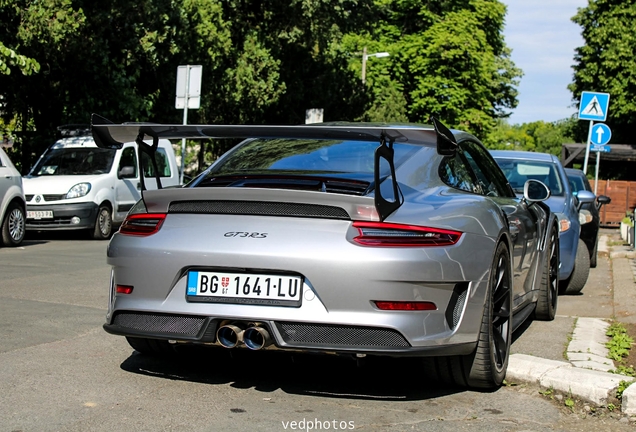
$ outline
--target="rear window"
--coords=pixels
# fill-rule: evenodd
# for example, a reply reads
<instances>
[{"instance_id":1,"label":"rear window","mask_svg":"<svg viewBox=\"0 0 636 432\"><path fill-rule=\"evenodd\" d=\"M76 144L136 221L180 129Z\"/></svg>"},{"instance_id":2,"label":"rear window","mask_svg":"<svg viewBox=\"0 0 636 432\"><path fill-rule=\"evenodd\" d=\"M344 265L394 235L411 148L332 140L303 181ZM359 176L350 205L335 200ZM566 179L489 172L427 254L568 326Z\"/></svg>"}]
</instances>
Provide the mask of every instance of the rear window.
<instances>
[{"instance_id":1,"label":"rear window","mask_svg":"<svg viewBox=\"0 0 636 432\"><path fill-rule=\"evenodd\" d=\"M155 154L155 159L157 163L158 172L160 177L171 177L171 171L170 166L166 152L164 148L158 148ZM144 169L144 177L155 177L155 170L150 158L146 153L142 153L142 158Z\"/></svg>"},{"instance_id":2,"label":"rear window","mask_svg":"<svg viewBox=\"0 0 636 432\"><path fill-rule=\"evenodd\" d=\"M574 177L569 177L569 181L572 189L575 193L582 190L586 190L583 180L580 177L576 176L572 176Z\"/></svg>"},{"instance_id":3,"label":"rear window","mask_svg":"<svg viewBox=\"0 0 636 432\"><path fill-rule=\"evenodd\" d=\"M379 142L366 142L333 140L329 141L325 140L277 139L270 140L256 139L243 144L212 168L206 177L241 175L312 174L323 174L327 173L340 174L356 173L357 174L372 175L374 168L374 154ZM401 144L394 144L395 155L394 159L396 167L418 150L417 146Z\"/></svg>"}]
</instances>

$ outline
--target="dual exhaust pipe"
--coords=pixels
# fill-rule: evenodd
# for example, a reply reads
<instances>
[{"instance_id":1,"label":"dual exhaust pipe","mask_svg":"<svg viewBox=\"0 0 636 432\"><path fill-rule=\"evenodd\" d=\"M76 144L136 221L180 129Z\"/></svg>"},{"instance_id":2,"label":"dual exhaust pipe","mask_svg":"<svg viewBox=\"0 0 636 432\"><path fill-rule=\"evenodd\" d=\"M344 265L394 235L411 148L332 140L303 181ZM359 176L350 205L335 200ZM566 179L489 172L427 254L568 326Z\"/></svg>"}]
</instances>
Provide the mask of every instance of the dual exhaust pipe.
<instances>
[{"instance_id":1,"label":"dual exhaust pipe","mask_svg":"<svg viewBox=\"0 0 636 432\"><path fill-rule=\"evenodd\" d=\"M268 331L264 328L258 325L253 325L246 328L239 323L232 323L221 326L217 331L217 340L224 348L234 348L238 346L242 343L248 348L252 350L259 350L268 346L273 342Z\"/></svg>"}]
</instances>

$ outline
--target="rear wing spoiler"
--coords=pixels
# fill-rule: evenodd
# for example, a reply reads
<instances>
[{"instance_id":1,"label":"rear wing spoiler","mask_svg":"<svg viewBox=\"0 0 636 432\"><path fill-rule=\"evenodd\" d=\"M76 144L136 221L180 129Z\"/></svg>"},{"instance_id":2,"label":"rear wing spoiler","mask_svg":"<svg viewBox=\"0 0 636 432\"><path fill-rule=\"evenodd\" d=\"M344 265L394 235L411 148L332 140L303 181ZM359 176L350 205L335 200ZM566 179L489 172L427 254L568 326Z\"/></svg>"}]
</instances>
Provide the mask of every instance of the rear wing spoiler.
<instances>
[{"instance_id":1,"label":"rear wing spoiler","mask_svg":"<svg viewBox=\"0 0 636 432\"><path fill-rule=\"evenodd\" d=\"M452 132L436 119L431 116L432 126L415 127L411 126L390 126L361 124L287 125L172 125L148 123L132 123L116 124L94 113L91 118L91 129L93 137L98 147L110 149L119 149L127 142L137 142L139 151L149 155L155 169L157 185L161 189L161 183L154 155L158 147L159 139L217 139L240 138L291 139L295 138L325 140L376 141L380 144L375 152L374 160L375 206L382 221L401 206L403 199L395 175L393 144L397 142L418 145L436 145L438 154L451 157L457 149L457 142ZM379 187L380 181L380 162L382 158L388 163L392 180L393 200L388 200L383 197ZM140 153L138 159L140 173L144 173ZM142 190L146 189L142 174L140 178ZM152 144L147 143L143 139L152 139Z\"/></svg>"}]
</instances>

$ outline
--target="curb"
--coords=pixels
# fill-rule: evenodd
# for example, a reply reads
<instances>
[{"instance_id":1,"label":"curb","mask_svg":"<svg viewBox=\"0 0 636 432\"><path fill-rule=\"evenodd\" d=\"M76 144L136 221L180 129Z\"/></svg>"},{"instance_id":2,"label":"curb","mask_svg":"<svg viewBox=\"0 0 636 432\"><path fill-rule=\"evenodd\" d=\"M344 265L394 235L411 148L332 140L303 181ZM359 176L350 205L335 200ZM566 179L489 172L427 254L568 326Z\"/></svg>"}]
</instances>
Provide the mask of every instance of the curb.
<instances>
[{"instance_id":1,"label":"curb","mask_svg":"<svg viewBox=\"0 0 636 432\"><path fill-rule=\"evenodd\" d=\"M608 372L615 369L613 361L607 358L609 351L605 344L609 339L605 334L610 324L599 318L581 318L576 319L576 325L566 352L569 361L555 361L524 354L514 354L510 356L506 377L507 381L521 381L538 385L543 388L550 388L594 403L601 406L606 405L615 398L621 382L634 383L636 378ZM636 415L636 385L632 385L623 390L621 408L623 414ZM609 253L610 258L636 257L636 251L617 251ZM599 252L606 250L607 236L599 240Z\"/></svg>"},{"instance_id":2,"label":"curb","mask_svg":"<svg viewBox=\"0 0 636 432\"><path fill-rule=\"evenodd\" d=\"M544 388L551 388L595 403L599 405L606 405L615 396L621 381L633 382L635 378L622 375L577 367L569 363L545 359L523 354L514 354L510 356L506 379L513 381L517 380L537 384ZM636 414L636 387L630 386L623 392L622 411L628 414Z\"/></svg>"}]
</instances>

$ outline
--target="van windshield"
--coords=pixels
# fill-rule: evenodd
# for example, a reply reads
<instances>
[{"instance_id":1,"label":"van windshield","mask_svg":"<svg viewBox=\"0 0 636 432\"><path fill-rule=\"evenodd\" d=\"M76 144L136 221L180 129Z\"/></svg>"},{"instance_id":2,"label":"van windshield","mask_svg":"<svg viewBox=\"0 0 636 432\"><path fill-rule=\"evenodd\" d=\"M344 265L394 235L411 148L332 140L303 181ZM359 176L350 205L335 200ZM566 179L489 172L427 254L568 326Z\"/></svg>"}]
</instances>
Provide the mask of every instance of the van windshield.
<instances>
[{"instance_id":1,"label":"van windshield","mask_svg":"<svg viewBox=\"0 0 636 432\"><path fill-rule=\"evenodd\" d=\"M102 174L110 172L113 162L116 150L96 148L57 148L48 150L37 163L30 172L30 176L65 175L91 175Z\"/></svg>"}]
</instances>

